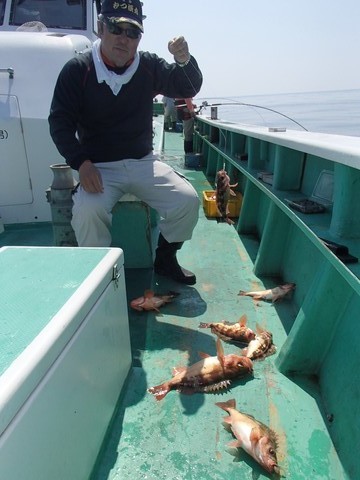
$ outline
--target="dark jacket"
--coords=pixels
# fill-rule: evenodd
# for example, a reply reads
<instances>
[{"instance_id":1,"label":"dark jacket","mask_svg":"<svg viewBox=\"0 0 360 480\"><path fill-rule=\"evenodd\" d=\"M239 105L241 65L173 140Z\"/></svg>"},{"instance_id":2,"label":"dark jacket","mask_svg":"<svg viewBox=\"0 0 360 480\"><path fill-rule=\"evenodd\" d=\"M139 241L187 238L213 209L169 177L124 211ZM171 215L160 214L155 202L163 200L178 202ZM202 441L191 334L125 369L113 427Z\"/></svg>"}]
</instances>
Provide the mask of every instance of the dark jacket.
<instances>
[{"instance_id":1,"label":"dark jacket","mask_svg":"<svg viewBox=\"0 0 360 480\"><path fill-rule=\"evenodd\" d=\"M171 97L193 97L200 89L202 82L202 76L194 57L186 66L181 67L174 63L170 64L156 55L148 52L140 52L140 62L137 70L129 83L124 85L116 97L106 83L98 84L91 50L68 61L60 73L55 88L49 118L51 136L60 153L72 168L78 170L81 164L88 158L93 162L109 162L129 158L141 158L152 151L152 124L153 98L159 94Z\"/></svg>"}]
</instances>

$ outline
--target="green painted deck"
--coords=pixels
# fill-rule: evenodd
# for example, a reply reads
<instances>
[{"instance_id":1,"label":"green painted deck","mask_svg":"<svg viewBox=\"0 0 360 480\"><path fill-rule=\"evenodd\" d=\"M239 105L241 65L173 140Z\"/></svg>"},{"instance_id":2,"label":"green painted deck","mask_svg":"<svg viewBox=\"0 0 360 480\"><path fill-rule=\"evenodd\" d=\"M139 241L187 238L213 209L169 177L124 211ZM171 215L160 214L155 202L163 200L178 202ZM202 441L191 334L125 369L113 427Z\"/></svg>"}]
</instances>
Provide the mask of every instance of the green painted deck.
<instances>
[{"instance_id":1,"label":"green painted deck","mask_svg":"<svg viewBox=\"0 0 360 480\"><path fill-rule=\"evenodd\" d=\"M238 408L267 424L277 432L279 445L278 456L283 475L290 479L336 480L346 478L329 435L330 424L315 376L290 378L280 373L276 366L277 354L255 363L254 376L234 383L231 389L219 394L201 394L187 395L171 392L159 403L146 389L170 378L172 366L189 365L199 360L199 351L215 354L215 338L211 331L197 328L200 322L237 321L241 315L247 314L249 327L256 328L256 324L271 331L279 352L297 316L291 297L275 305L238 296L239 289L246 290L255 286L274 286L285 279L267 277L262 280L254 274L254 262L259 246L258 240L252 235L239 235L234 227L207 218L201 208L199 221L192 240L186 243L178 255L180 263L197 273L197 285L190 287L180 285L160 277L153 277L151 269L126 271L127 291L129 301L151 286L157 292L177 291L181 294L173 303L162 308L161 314L130 311L129 316L133 356L133 368L91 480L143 479L204 480L261 479L270 477L251 458L241 451L234 452L226 446L233 438L222 426L223 412L214 403L235 397ZM170 163L185 174L201 195L203 190L213 189L213 184L202 169L185 169L184 165L181 134L168 132L165 137L165 150ZM238 352L238 347L224 343L225 353Z\"/></svg>"},{"instance_id":2,"label":"green painted deck","mask_svg":"<svg viewBox=\"0 0 360 480\"><path fill-rule=\"evenodd\" d=\"M3 233L0 234L0 247L13 245L18 246L53 246L53 231L51 223L43 223L35 223L26 225L22 224L7 225Z\"/></svg>"},{"instance_id":3,"label":"green painted deck","mask_svg":"<svg viewBox=\"0 0 360 480\"><path fill-rule=\"evenodd\" d=\"M125 268L128 302L150 288L161 294L173 289L181 294L175 301L161 309L161 314L129 311L133 365L90 480L146 479L199 480L229 480L270 478L253 459L240 450L235 451L227 447L233 436L221 425L225 412L214 406L216 402L235 398L238 408L270 426L278 435L278 458L283 477L294 480L354 480L358 478L359 466L353 452L358 444L358 387L352 373L358 371L359 345L356 326L360 302L359 264L344 267L315 237L327 231L331 220L328 214L307 216L291 212L282 200L290 194L283 185L266 186L257 181L251 161L251 141L248 146L249 163L239 161L233 153L243 147L236 132L231 139L231 152L204 130L199 150L205 151L207 160L206 168L191 169L184 166L182 134L169 132L165 134L165 159L174 167L186 175L202 197L202 191L214 189L214 174L224 161L231 176L237 175L244 198L240 220L233 226L207 218L200 205L200 218L191 241L186 242L178 254L179 262L197 274L196 286L183 286L153 274L152 268ZM192 364L199 360L199 351L215 355L215 336L208 330L198 328L200 322L237 321L243 314L247 315L249 327L255 329L257 325L272 332L278 353L254 364L254 376L233 383L231 389L218 394L201 394L187 395L171 392L159 403L146 389L170 378L172 367ZM0 237L0 245L53 245L51 224L35 225L7 227ZM238 296L239 290L257 290L292 281L297 283L296 292L276 305ZM360 255L357 238L346 240L352 254ZM224 343L225 353L238 352L238 347ZM341 215L335 211L336 223L341 223Z\"/></svg>"}]
</instances>

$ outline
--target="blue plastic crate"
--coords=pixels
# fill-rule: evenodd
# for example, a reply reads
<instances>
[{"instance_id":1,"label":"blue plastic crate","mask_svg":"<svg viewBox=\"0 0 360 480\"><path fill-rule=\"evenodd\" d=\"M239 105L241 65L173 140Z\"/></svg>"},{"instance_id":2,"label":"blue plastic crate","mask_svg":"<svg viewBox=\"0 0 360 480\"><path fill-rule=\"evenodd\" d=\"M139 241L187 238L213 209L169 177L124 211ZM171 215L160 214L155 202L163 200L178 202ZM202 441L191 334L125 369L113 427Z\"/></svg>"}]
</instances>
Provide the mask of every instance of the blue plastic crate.
<instances>
[{"instance_id":1,"label":"blue plastic crate","mask_svg":"<svg viewBox=\"0 0 360 480\"><path fill-rule=\"evenodd\" d=\"M193 168L197 168L202 166L203 164L203 155L199 153L187 153L189 154L185 154L185 167Z\"/></svg>"}]
</instances>

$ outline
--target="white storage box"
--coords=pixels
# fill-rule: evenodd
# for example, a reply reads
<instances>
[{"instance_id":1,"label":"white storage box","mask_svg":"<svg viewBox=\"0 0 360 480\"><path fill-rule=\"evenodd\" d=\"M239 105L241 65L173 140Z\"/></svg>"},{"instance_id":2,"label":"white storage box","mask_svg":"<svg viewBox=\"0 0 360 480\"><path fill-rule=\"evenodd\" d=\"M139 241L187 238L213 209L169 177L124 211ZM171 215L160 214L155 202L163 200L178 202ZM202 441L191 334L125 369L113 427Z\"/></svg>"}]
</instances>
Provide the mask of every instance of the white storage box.
<instances>
[{"instance_id":1,"label":"white storage box","mask_svg":"<svg viewBox=\"0 0 360 480\"><path fill-rule=\"evenodd\" d=\"M0 316L4 340L1 345L0 360L0 478L8 480L65 480L83 480L89 477L131 364L131 356L122 251L118 249L75 248L5 247L0 250L0 274L1 280L0 301L2 306Z\"/></svg>"}]
</instances>

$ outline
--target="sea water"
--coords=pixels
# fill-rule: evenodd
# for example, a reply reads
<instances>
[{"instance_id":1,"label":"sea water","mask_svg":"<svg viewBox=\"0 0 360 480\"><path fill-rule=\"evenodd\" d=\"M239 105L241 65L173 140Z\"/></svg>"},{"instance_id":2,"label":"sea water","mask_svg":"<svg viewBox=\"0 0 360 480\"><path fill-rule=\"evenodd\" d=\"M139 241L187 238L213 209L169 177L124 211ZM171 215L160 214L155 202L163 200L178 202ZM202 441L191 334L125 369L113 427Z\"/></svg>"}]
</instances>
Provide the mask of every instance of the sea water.
<instances>
[{"instance_id":1,"label":"sea water","mask_svg":"<svg viewBox=\"0 0 360 480\"><path fill-rule=\"evenodd\" d=\"M360 89L349 90L312 92L287 94L259 95L236 97L212 98L206 99L209 105L218 105L218 119L245 124L258 125L269 127L284 127L289 129L354 136L360 136ZM210 116L210 107L201 112ZM199 100L197 106L201 105Z\"/></svg>"}]
</instances>

